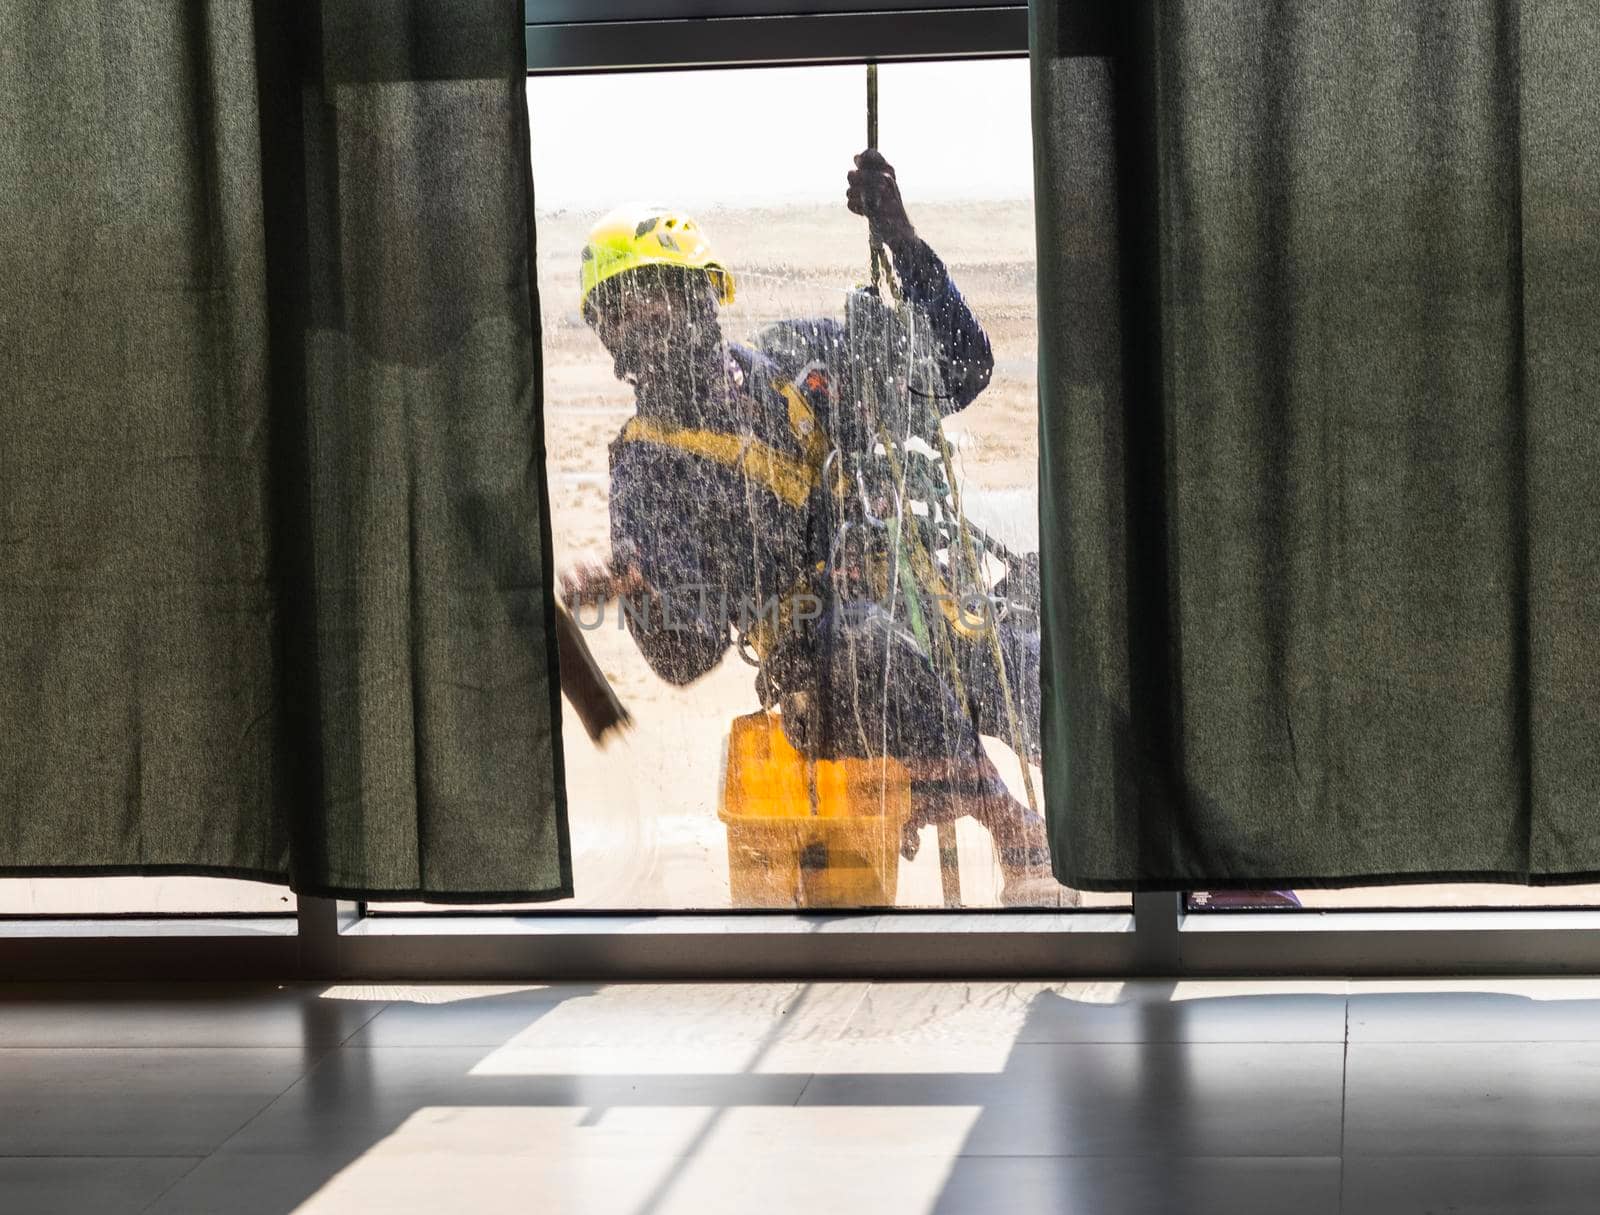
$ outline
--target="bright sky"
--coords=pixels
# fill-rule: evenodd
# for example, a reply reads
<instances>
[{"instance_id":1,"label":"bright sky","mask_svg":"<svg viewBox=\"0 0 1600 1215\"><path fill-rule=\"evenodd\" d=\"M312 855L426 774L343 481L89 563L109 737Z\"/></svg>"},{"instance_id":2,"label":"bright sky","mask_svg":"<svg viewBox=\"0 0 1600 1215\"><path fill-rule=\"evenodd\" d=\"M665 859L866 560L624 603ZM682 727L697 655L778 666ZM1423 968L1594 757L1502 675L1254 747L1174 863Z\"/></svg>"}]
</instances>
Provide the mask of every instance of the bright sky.
<instances>
[{"instance_id":1,"label":"bright sky","mask_svg":"<svg viewBox=\"0 0 1600 1215\"><path fill-rule=\"evenodd\" d=\"M642 199L693 207L843 201L843 177L852 156L865 146L865 66L851 65L533 77L528 82L536 198L539 210L606 209L622 201ZM904 193L919 200L1031 199L1033 190L1028 65L1021 58L883 65L879 73L880 148L894 165Z\"/></svg>"}]
</instances>

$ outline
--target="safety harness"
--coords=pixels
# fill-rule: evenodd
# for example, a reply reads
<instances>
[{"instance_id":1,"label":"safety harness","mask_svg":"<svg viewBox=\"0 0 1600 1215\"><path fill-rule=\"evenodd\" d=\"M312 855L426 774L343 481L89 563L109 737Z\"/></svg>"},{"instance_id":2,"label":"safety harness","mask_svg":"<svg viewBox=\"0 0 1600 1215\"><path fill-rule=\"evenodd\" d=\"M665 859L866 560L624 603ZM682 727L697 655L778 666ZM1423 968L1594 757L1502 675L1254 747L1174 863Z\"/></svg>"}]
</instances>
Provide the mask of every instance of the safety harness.
<instances>
[{"instance_id":1,"label":"safety harness","mask_svg":"<svg viewBox=\"0 0 1600 1215\"><path fill-rule=\"evenodd\" d=\"M678 428L636 416L624 425L620 437L623 442L642 443L682 451L737 471L746 479L765 488L785 504L796 509L804 507L814 491L821 485L823 467L830 444L809 406L790 381L777 381L774 386L786 402L789 428L801 445L802 456L791 456L751 436L694 428Z\"/></svg>"}]
</instances>

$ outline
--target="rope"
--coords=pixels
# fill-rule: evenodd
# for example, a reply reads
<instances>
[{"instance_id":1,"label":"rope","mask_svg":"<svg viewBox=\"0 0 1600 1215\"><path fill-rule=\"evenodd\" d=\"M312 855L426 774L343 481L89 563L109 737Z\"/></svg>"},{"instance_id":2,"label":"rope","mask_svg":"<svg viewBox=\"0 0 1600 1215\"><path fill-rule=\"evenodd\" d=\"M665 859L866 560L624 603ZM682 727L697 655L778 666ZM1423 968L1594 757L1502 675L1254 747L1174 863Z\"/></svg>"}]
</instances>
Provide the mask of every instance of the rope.
<instances>
[{"instance_id":1,"label":"rope","mask_svg":"<svg viewBox=\"0 0 1600 1215\"><path fill-rule=\"evenodd\" d=\"M985 630L1001 688L1011 746L1018 757L1029 810L1036 815L1040 812L1031 771L1028 750L1023 746L1019 716L996 623L991 618ZM958 537L959 560L965 563L976 585L982 585L981 565L966 524L950 447L941 422L936 419L934 425ZM877 413L875 401L869 401L869 420L879 433L895 481L901 517L905 518L905 478L892 442ZM900 296L880 240L869 223L869 252L872 289L877 296L883 279L887 276L891 293L898 303ZM875 151L878 146L878 76L876 63L868 63L866 77L867 147ZM943 628L935 628L940 654L948 663L955 692L963 704L968 703L949 634L953 626L946 620ZM899 540L910 531L914 564L932 564L912 519L908 530L902 523ZM952 553L952 569L956 568L957 555ZM868 396L876 396L870 386ZM869 386L875 377L867 376Z\"/></svg>"},{"instance_id":2,"label":"rope","mask_svg":"<svg viewBox=\"0 0 1600 1215\"><path fill-rule=\"evenodd\" d=\"M878 76L876 63L868 63L866 71L866 99L867 145L869 150L878 150ZM871 282L874 294L878 294L883 268L883 247L869 222L869 255Z\"/></svg>"}]
</instances>

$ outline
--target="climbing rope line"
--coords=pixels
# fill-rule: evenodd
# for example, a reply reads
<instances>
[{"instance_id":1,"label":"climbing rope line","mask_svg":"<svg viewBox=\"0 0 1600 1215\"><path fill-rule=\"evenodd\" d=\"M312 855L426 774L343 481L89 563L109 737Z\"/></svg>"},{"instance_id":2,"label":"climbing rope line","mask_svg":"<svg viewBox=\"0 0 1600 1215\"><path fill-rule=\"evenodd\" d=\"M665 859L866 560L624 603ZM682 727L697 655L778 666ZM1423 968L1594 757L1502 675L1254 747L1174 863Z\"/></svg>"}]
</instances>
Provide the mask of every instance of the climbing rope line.
<instances>
[{"instance_id":1,"label":"climbing rope line","mask_svg":"<svg viewBox=\"0 0 1600 1215\"><path fill-rule=\"evenodd\" d=\"M988 600L980 556L967 526L950 443L940 419L934 417L931 429L936 440L957 541L957 550L948 556L956 591L961 591L963 581L970 580L973 591ZM1011 747L1018 757L1029 810L1038 815L1038 799L1031 772L1029 751L1023 744L1020 718L992 603L982 628L996 669ZM937 560L926 549L913 521L909 529L902 524L896 536L896 556L904 536L911 535L910 557L913 571L929 594L939 594L947 588L939 585ZM868 420L885 450L895 488L897 520L906 518L906 475L894 442L880 420L874 399L868 403ZM939 613L945 627L933 628L940 657L948 664L952 684L959 701L971 710L949 633L956 627L943 611ZM869 256L873 294L879 296L882 283L886 281L897 303L905 307L877 233L869 226ZM866 97L868 149L878 149L878 87L877 64L868 64ZM866 376L867 395L875 397L875 376ZM913 392L910 374L902 377L907 392ZM960 610L965 608L966 596L959 597ZM928 504L931 522L933 503Z\"/></svg>"}]
</instances>

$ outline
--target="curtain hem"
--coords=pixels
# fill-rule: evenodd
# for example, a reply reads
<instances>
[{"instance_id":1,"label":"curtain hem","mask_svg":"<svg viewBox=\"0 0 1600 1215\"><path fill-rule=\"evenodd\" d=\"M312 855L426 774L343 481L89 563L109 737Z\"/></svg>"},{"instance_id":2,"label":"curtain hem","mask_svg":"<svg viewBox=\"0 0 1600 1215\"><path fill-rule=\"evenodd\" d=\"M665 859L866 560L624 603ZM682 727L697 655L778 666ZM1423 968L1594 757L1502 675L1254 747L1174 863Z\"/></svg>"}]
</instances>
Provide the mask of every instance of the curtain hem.
<instances>
[{"instance_id":1,"label":"curtain hem","mask_svg":"<svg viewBox=\"0 0 1600 1215\"><path fill-rule=\"evenodd\" d=\"M515 890L461 891L440 892L420 888L384 889L315 884L294 884L287 873L242 867L177 864L149 865L47 866L0 866L0 879L123 877L205 877L259 882L289 888L293 893L314 897L356 900L404 900L457 904L504 902L545 902L574 897L572 882L538 891ZM51 918L47 913L41 913L41 918Z\"/></svg>"},{"instance_id":2,"label":"curtain hem","mask_svg":"<svg viewBox=\"0 0 1600 1215\"><path fill-rule=\"evenodd\" d=\"M1561 874L1530 874L1505 871L1441 871L1437 872L1363 874L1330 877L1268 876L1245 878L1210 878L1202 876L1153 878L1135 880L1094 878L1057 874L1056 880L1074 890L1095 893L1155 893L1197 891L1257 891L1273 889L1339 889L1343 888L1437 884L1486 884L1543 887L1570 885L1600 884L1600 871L1585 871Z\"/></svg>"}]
</instances>

